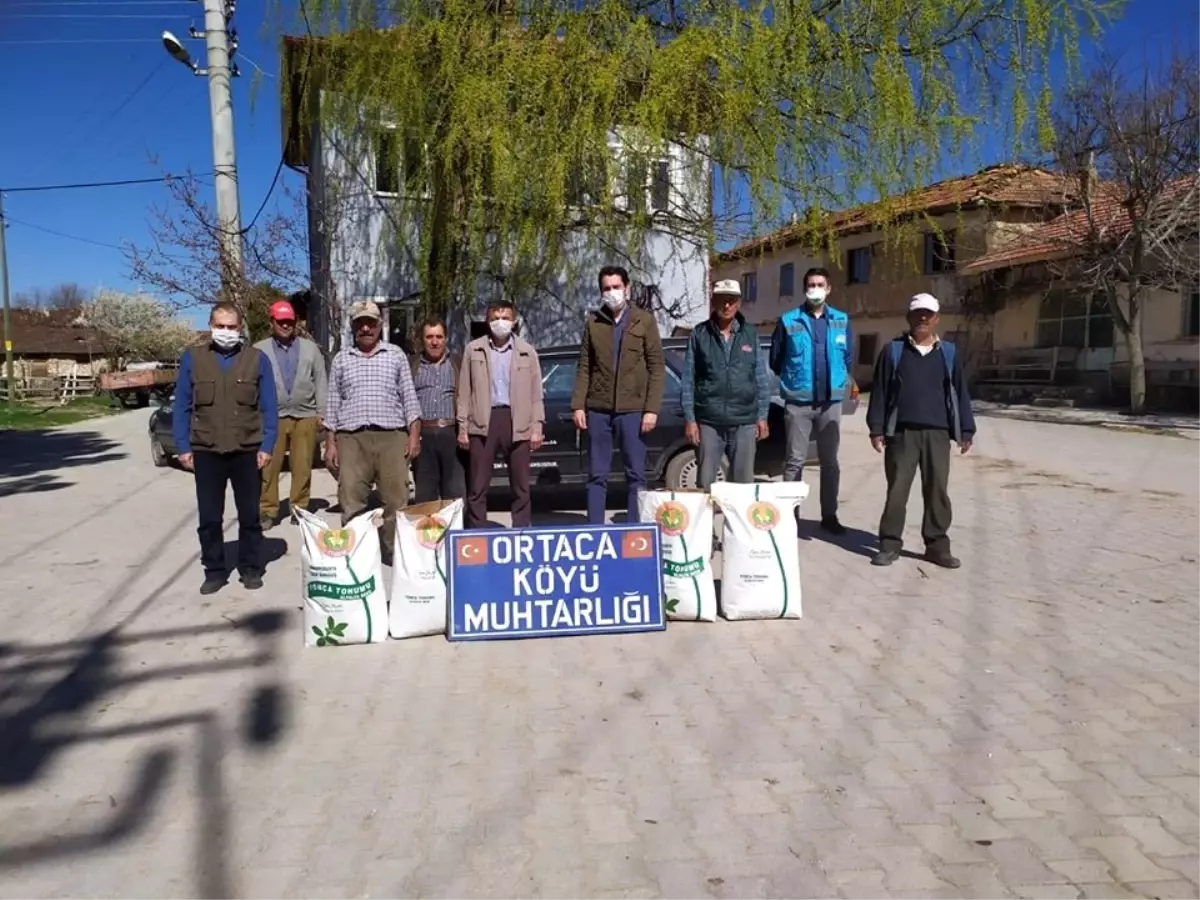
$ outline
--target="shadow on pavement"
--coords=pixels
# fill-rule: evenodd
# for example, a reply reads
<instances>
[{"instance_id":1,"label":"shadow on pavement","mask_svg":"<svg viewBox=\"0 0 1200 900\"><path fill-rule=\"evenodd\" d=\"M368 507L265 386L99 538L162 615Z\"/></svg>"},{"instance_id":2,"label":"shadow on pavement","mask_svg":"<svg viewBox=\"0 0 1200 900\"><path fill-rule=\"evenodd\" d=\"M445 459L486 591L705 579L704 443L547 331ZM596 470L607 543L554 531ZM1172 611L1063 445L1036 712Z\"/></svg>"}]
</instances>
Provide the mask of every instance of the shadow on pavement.
<instances>
[{"instance_id":1,"label":"shadow on pavement","mask_svg":"<svg viewBox=\"0 0 1200 900\"><path fill-rule=\"evenodd\" d=\"M287 542L282 538L267 535L263 537L261 563L264 569L281 559L287 554L288 548ZM238 544L236 540L227 540L224 544L224 548L227 570L232 572L237 570L237 553Z\"/></svg>"},{"instance_id":2,"label":"shadow on pavement","mask_svg":"<svg viewBox=\"0 0 1200 900\"><path fill-rule=\"evenodd\" d=\"M25 431L0 431L0 478L25 478L48 470L97 464L122 459L127 456L118 443L94 431L73 431L48 429Z\"/></svg>"},{"instance_id":3,"label":"shadow on pavement","mask_svg":"<svg viewBox=\"0 0 1200 900\"><path fill-rule=\"evenodd\" d=\"M277 608L214 624L127 634L122 625L83 639L47 645L0 643L0 792L21 789L49 777L52 766L66 749L139 736L160 736L161 742L138 757L123 786L109 797L111 815L92 829L78 830L71 823L34 839L0 842L0 870L62 860L113 849L143 832L164 801L172 776L193 758L195 783L190 792L200 804L195 855L196 892L199 896L224 897L237 895L229 871L229 812L222 770L227 740L219 709L200 709L148 720L92 725L93 715L139 684L159 684L188 677L235 671L267 672L277 657L277 642L291 613ZM278 742L286 729L288 697L275 677L267 673L246 697L236 732L240 744L261 749ZM251 646L242 655L217 661L189 662L151 667L128 652L140 645L168 644L231 631L244 636ZM184 727L192 737L193 752L174 743Z\"/></svg>"},{"instance_id":4,"label":"shadow on pavement","mask_svg":"<svg viewBox=\"0 0 1200 900\"><path fill-rule=\"evenodd\" d=\"M44 474L35 474L0 483L0 498L27 493L38 493L59 490L70 486L73 482L65 481L54 475Z\"/></svg>"}]
</instances>

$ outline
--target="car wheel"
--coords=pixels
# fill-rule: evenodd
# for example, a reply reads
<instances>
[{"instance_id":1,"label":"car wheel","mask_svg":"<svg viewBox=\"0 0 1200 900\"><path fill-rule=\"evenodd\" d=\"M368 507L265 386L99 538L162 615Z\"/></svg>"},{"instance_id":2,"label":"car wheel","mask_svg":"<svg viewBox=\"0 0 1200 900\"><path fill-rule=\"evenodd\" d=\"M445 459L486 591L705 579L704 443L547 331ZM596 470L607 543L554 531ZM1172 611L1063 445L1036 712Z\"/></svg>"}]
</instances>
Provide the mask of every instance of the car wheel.
<instances>
[{"instance_id":1,"label":"car wheel","mask_svg":"<svg viewBox=\"0 0 1200 900\"><path fill-rule=\"evenodd\" d=\"M666 469L664 478L667 490L694 490L698 488L698 457L696 451L691 448L687 448L677 453L669 462ZM728 461L723 458L716 477L717 482L726 480Z\"/></svg>"},{"instance_id":2,"label":"car wheel","mask_svg":"<svg viewBox=\"0 0 1200 900\"><path fill-rule=\"evenodd\" d=\"M157 437L151 437L150 444L150 450L153 463L155 467L168 467L170 459L160 441Z\"/></svg>"}]
</instances>

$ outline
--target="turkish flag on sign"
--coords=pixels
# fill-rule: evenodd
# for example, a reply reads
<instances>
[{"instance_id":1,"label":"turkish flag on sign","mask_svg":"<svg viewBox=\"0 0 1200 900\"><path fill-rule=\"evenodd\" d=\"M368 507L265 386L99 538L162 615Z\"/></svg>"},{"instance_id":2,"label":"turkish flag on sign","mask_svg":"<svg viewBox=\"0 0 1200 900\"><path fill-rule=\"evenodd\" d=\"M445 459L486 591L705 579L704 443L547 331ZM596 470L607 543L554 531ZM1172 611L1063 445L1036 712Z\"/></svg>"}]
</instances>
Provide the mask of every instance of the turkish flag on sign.
<instances>
[{"instance_id":1,"label":"turkish flag on sign","mask_svg":"<svg viewBox=\"0 0 1200 900\"><path fill-rule=\"evenodd\" d=\"M653 539L650 532L640 530L623 533L621 554L622 558L648 558L653 556Z\"/></svg>"},{"instance_id":2,"label":"turkish flag on sign","mask_svg":"<svg viewBox=\"0 0 1200 900\"><path fill-rule=\"evenodd\" d=\"M459 565L480 565L487 564L489 555L488 539L484 537L465 537L457 542L457 561Z\"/></svg>"}]
</instances>

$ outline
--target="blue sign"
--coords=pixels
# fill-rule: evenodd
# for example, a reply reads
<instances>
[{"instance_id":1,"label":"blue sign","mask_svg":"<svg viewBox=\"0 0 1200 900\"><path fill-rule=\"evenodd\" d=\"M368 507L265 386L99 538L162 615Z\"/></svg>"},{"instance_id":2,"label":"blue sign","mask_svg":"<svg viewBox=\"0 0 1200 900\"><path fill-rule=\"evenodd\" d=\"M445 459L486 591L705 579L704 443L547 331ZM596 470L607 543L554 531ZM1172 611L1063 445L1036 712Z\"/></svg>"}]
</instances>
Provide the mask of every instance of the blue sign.
<instances>
[{"instance_id":1,"label":"blue sign","mask_svg":"<svg viewBox=\"0 0 1200 900\"><path fill-rule=\"evenodd\" d=\"M480 640L661 630L665 628L659 531L655 525L616 525L456 531L448 532L448 567L449 639L454 640Z\"/></svg>"}]
</instances>

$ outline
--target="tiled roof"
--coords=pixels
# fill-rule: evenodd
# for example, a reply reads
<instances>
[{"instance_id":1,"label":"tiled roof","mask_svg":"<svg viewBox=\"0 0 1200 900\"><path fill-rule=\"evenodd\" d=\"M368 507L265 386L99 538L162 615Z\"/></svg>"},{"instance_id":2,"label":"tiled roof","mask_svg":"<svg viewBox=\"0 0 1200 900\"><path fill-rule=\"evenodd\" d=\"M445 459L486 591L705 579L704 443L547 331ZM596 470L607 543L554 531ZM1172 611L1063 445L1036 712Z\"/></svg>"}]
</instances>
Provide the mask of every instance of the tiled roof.
<instances>
[{"instance_id":1,"label":"tiled roof","mask_svg":"<svg viewBox=\"0 0 1200 900\"><path fill-rule=\"evenodd\" d=\"M88 330L79 323L80 310L76 309L15 309L11 311L13 351L16 357L32 355L43 356L72 356L89 354L102 355L102 351L94 344L90 345Z\"/></svg>"},{"instance_id":2,"label":"tiled roof","mask_svg":"<svg viewBox=\"0 0 1200 900\"><path fill-rule=\"evenodd\" d=\"M842 234L876 226L886 221L919 213L934 214L978 206L1039 207L1057 205L1072 201L1078 194L1077 183L1065 175L1034 167L1006 164L989 167L977 173L935 183L905 195L829 214L820 229ZM718 259L732 259L784 248L800 242L812 234L808 223L798 223L743 243L718 255Z\"/></svg>"},{"instance_id":3,"label":"tiled roof","mask_svg":"<svg viewBox=\"0 0 1200 900\"><path fill-rule=\"evenodd\" d=\"M959 269L961 274L968 275L1051 258L1070 256L1073 248L1095 240L1117 242L1131 230L1131 218L1120 191L1110 184L1099 186L1090 217L1086 209L1068 212L1016 238L1002 248L973 260ZM1159 209L1165 212L1179 203L1190 190L1193 204L1196 200L1197 176L1180 178L1168 186L1158 204ZM1195 224L1194 214L1189 220Z\"/></svg>"}]
</instances>

